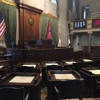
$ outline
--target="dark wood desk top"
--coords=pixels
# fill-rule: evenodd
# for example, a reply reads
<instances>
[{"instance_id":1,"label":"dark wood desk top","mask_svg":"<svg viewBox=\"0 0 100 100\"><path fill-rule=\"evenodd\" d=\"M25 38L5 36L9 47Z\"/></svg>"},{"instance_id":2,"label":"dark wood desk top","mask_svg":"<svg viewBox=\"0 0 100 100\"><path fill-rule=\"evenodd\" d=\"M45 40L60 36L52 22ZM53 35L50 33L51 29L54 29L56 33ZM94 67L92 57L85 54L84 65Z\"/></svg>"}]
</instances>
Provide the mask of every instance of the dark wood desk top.
<instances>
[{"instance_id":1,"label":"dark wood desk top","mask_svg":"<svg viewBox=\"0 0 100 100\"><path fill-rule=\"evenodd\" d=\"M100 98L84 98L81 100L100 100ZM78 99L59 99L62 100L80 100Z\"/></svg>"},{"instance_id":2,"label":"dark wood desk top","mask_svg":"<svg viewBox=\"0 0 100 100\"><path fill-rule=\"evenodd\" d=\"M40 82L41 78L39 72L38 74L36 73L26 73L28 74L20 73L10 73L8 74L1 79L0 86L37 86ZM30 83L28 83L26 82L27 83L21 82L23 83L13 82L8 82L10 81L15 77L17 76L23 76L30 77L34 77Z\"/></svg>"},{"instance_id":3,"label":"dark wood desk top","mask_svg":"<svg viewBox=\"0 0 100 100\"><path fill-rule=\"evenodd\" d=\"M98 72L100 69L100 67L85 67L81 69L80 72L87 75L87 76L96 77L100 77L100 73ZM97 70L97 74L96 72Z\"/></svg>"},{"instance_id":4,"label":"dark wood desk top","mask_svg":"<svg viewBox=\"0 0 100 100\"><path fill-rule=\"evenodd\" d=\"M17 67L23 67L23 65L26 66L31 65L29 66L35 65L32 67L36 68L39 68L40 67L40 63L36 62L21 62L17 64ZM34 66L35 66L36 67L34 67Z\"/></svg>"},{"instance_id":5,"label":"dark wood desk top","mask_svg":"<svg viewBox=\"0 0 100 100\"><path fill-rule=\"evenodd\" d=\"M69 74L74 76L76 80L77 79L81 79L81 75L77 72L73 70L62 70L64 71L58 70L52 70L48 71L47 75L48 81L59 81L64 79L55 79L55 76L53 75L58 74ZM67 79L66 78L66 80L67 80Z\"/></svg>"},{"instance_id":6,"label":"dark wood desk top","mask_svg":"<svg viewBox=\"0 0 100 100\"><path fill-rule=\"evenodd\" d=\"M43 61L41 64L42 67L52 66L53 65L58 66L62 66L62 63L59 61Z\"/></svg>"}]
</instances>

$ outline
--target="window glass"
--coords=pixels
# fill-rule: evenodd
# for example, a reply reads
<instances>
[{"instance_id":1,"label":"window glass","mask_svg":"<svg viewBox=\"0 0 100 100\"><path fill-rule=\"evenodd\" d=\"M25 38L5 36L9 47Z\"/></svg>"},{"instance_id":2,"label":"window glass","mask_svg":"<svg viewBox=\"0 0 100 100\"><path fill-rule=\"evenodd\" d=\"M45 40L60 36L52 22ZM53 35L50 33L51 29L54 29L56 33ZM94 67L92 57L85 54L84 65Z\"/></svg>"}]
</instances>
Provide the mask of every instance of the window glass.
<instances>
[{"instance_id":1,"label":"window glass","mask_svg":"<svg viewBox=\"0 0 100 100\"><path fill-rule=\"evenodd\" d=\"M57 4L56 0L48 0L55 4Z\"/></svg>"}]
</instances>

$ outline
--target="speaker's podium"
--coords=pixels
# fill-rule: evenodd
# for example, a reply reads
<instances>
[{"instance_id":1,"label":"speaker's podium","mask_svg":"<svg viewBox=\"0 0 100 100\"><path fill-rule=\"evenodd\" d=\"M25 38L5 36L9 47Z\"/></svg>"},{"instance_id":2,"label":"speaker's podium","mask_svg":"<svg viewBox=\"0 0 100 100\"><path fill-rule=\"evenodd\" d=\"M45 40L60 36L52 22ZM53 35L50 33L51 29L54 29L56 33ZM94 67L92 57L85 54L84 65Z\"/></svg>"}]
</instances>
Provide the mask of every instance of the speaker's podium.
<instances>
[{"instance_id":1,"label":"speaker's podium","mask_svg":"<svg viewBox=\"0 0 100 100\"><path fill-rule=\"evenodd\" d=\"M54 48L54 46L51 39L42 39L42 48Z\"/></svg>"},{"instance_id":2,"label":"speaker's podium","mask_svg":"<svg viewBox=\"0 0 100 100\"><path fill-rule=\"evenodd\" d=\"M28 45L31 49L34 48L44 49L45 48L54 48L54 46L51 39L39 39L41 40L37 40L35 44L28 44Z\"/></svg>"}]
</instances>

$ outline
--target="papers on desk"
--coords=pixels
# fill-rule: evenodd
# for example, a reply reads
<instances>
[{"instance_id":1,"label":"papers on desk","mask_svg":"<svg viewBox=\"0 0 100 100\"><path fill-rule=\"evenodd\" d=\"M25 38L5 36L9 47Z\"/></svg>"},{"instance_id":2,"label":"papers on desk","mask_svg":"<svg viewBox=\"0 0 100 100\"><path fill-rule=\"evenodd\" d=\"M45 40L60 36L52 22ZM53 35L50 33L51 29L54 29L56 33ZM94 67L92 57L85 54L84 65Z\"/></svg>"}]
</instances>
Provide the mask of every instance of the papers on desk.
<instances>
[{"instance_id":1,"label":"papers on desk","mask_svg":"<svg viewBox=\"0 0 100 100\"><path fill-rule=\"evenodd\" d=\"M73 63L77 63L74 61L68 61L64 63L67 63L65 64L72 65Z\"/></svg>"},{"instance_id":2,"label":"papers on desk","mask_svg":"<svg viewBox=\"0 0 100 100\"><path fill-rule=\"evenodd\" d=\"M55 78L58 79L77 79L71 74L54 74Z\"/></svg>"},{"instance_id":3,"label":"papers on desk","mask_svg":"<svg viewBox=\"0 0 100 100\"><path fill-rule=\"evenodd\" d=\"M82 60L85 62L92 62L94 60L84 59Z\"/></svg>"},{"instance_id":4,"label":"papers on desk","mask_svg":"<svg viewBox=\"0 0 100 100\"><path fill-rule=\"evenodd\" d=\"M0 69L4 67L5 66L0 66Z\"/></svg>"},{"instance_id":5,"label":"papers on desk","mask_svg":"<svg viewBox=\"0 0 100 100\"><path fill-rule=\"evenodd\" d=\"M45 62L46 66L51 65L58 65L58 63L54 62L48 62L50 63L46 63Z\"/></svg>"},{"instance_id":6,"label":"papers on desk","mask_svg":"<svg viewBox=\"0 0 100 100\"><path fill-rule=\"evenodd\" d=\"M8 82L12 83L31 83L34 78L34 76L16 76L11 80Z\"/></svg>"},{"instance_id":7,"label":"papers on desk","mask_svg":"<svg viewBox=\"0 0 100 100\"><path fill-rule=\"evenodd\" d=\"M94 74L100 74L100 70L87 70L93 73Z\"/></svg>"},{"instance_id":8,"label":"papers on desk","mask_svg":"<svg viewBox=\"0 0 100 100\"><path fill-rule=\"evenodd\" d=\"M21 66L33 67L32 66L35 68L37 66L35 64L29 65L30 64L25 64Z\"/></svg>"}]
</instances>

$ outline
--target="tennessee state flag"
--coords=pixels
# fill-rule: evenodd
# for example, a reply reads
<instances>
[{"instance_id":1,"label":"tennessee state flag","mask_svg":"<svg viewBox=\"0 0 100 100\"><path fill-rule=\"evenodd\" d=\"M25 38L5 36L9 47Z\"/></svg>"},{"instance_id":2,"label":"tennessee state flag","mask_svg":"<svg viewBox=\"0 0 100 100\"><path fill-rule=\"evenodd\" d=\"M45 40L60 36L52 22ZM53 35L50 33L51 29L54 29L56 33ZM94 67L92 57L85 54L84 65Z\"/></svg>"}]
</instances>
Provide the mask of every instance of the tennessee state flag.
<instances>
[{"instance_id":1,"label":"tennessee state flag","mask_svg":"<svg viewBox=\"0 0 100 100\"><path fill-rule=\"evenodd\" d=\"M48 24L47 28L46 39L51 39L53 44L54 44L54 42L52 34L52 27L51 22L52 21L48 20Z\"/></svg>"}]
</instances>

